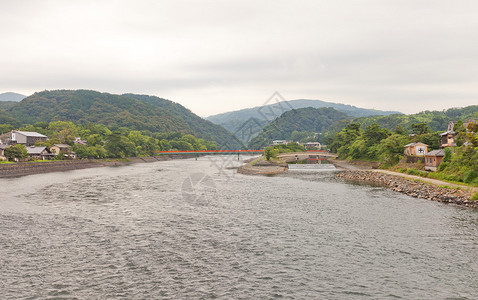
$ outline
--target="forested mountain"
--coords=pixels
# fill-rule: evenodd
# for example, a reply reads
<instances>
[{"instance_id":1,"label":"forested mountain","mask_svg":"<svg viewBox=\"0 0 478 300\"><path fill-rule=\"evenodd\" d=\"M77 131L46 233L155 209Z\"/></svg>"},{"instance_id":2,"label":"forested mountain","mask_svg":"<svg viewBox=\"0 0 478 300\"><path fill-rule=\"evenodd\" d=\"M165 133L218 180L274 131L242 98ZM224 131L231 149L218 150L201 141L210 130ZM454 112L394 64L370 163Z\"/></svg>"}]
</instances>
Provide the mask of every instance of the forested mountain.
<instances>
[{"instance_id":1,"label":"forested mountain","mask_svg":"<svg viewBox=\"0 0 478 300\"><path fill-rule=\"evenodd\" d=\"M342 120L349 118L346 114L332 108L313 108L309 107L307 108L294 109L284 113L279 117L263 128L262 132L251 140L249 144L250 148L259 149L269 145L274 140L291 140L295 141L311 139L312 140L320 139L320 134L326 132L331 125Z\"/></svg>"},{"instance_id":2,"label":"forested mountain","mask_svg":"<svg viewBox=\"0 0 478 300\"><path fill-rule=\"evenodd\" d=\"M464 121L473 120L478 120L478 105L474 105L462 108L453 108L443 111L426 111L415 114L407 115L372 116L374 117L357 118L352 122L360 124L362 128L370 125L376 123L381 126L390 130L394 130L398 125L406 129L410 129L412 124L423 123L427 124L430 129L434 131L446 131L449 121L456 121L460 120Z\"/></svg>"},{"instance_id":3,"label":"forested mountain","mask_svg":"<svg viewBox=\"0 0 478 300\"><path fill-rule=\"evenodd\" d=\"M14 106L6 110L7 114L6 118L12 117L22 123L31 124L38 122L65 121L70 121L81 124L90 123L106 124L111 129L127 128L131 130L144 130L152 132L180 132L194 135L199 138L209 139L218 142L219 146L224 145L238 149L240 145L227 130L201 118L182 106L174 102L156 97L129 94L125 95L117 95L87 90L58 90L54 91L45 91L36 93L26 98Z\"/></svg>"},{"instance_id":4,"label":"forested mountain","mask_svg":"<svg viewBox=\"0 0 478 300\"><path fill-rule=\"evenodd\" d=\"M343 112L352 117L360 117L376 115L380 115L401 114L398 112L359 108L354 106L317 100L300 99L298 100L285 101L273 104L246 109L239 110L220 114L207 117L206 119L214 123L222 126L231 132L236 133L240 133L242 128L246 127L253 133L244 137L247 138L251 138L261 132L262 128L275 118L292 109L296 109L308 107L318 108L325 107L330 107L342 112ZM238 138L243 139L239 135ZM247 142L250 140L245 140L243 141ZM250 124L245 124L247 122Z\"/></svg>"},{"instance_id":5,"label":"forested mountain","mask_svg":"<svg viewBox=\"0 0 478 300\"><path fill-rule=\"evenodd\" d=\"M5 93L0 93L0 101L5 101L18 102L24 99L27 96L20 94L11 92L7 92Z\"/></svg>"}]
</instances>

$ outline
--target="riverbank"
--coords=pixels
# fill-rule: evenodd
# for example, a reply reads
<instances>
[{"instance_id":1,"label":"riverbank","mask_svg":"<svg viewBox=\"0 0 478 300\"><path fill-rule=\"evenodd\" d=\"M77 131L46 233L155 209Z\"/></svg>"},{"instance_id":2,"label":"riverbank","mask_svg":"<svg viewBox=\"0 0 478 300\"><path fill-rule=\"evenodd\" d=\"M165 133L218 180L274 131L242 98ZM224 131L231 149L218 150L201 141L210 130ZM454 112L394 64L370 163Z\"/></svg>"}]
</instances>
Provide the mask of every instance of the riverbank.
<instances>
[{"instance_id":1,"label":"riverbank","mask_svg":"<svg viewBox=\"0 0 478 300\"><path fill-rule=\"evenodd\" d=\"M474 192L474 188L461 189L463 188L449 188L420 180L402 177L398 174L394 174L365 170L356 170L352 171L347 171L336 174L336 177L355 182L364 183L388 187L394 191L403 193L413 197L426 199L446 203L451 203L474 208L478 208L478 201L472 201L471 198ZM448 184L443 181L444 186Z\"/></svg>"},{"instance_id":2,"label":"riverbank","mask_svg":"<svg viewBox=\"0 0 478 300\"><path fill-rule=\"evenodd\" d=\"M127 165L139 163L145 163L170 160L175 159L182 159L194 157L190 155L172 155L168 156L136 157L132 158L120 159L92 159L76 160L54 161L27 162L23 163L5 164L0 164L0 178L18 177L28 175L75 170L90 168Z\"/></svg>"}]
</instances>

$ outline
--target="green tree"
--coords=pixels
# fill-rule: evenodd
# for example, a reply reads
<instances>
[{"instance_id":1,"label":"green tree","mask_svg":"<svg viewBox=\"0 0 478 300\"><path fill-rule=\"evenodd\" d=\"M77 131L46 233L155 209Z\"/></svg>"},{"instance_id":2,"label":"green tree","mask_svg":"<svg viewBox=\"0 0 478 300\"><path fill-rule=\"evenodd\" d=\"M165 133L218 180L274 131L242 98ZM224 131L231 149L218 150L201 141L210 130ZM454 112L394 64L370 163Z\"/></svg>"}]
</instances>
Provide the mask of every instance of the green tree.
<instances>
[{"instance_id":1,"label":"green tree","mask_svg":"<svg viewBox=\"0 0 478 300\"><path fill-rule=\"evenodd\" d=\"M20 144L18 144L16 145L7 147L4 151L4 154L7 159L11 161L18 159L28 158L28 154L27 150L25 146Z\"/></svg>"},{"instance_id":2,"label":"green tree","mask_svg":"<svg viewBox=\"0 0 478 300\"><path fill-rule=\"evenodd\" d=\"M124 158L125 157L132 157L136 156L136 148L134 143L130 141L127 137L121 135L120 131L113 131L111 135L107 139L105 146L105 150L107 151L107 155L110 157Z\"/></svg>"},{"instance_id":3,"label":"green tree","mask_svg":"<svg viewBox=\"0 0 478 300\"><path fill-rule=\"evenodd\" d=\"M365 144L369 147L378 143L382 140L387 138L387 137L391 135L390 131L389 130L385 128L381 128L377 123L374 123L366 127L363 133L363 137L365 141Z\"/></svg>"},{"instance_id":4,"label":"green tree","mask_svg":"<svg viewBox=\"0 0 478 300\"><path fill-rule=\"evenodd\" d=\"M428 133L429 132L429 128L427 124L425 123L415 123L411 125L412 133L415 134L419 135Z\"/></svg>"}]
</instances>

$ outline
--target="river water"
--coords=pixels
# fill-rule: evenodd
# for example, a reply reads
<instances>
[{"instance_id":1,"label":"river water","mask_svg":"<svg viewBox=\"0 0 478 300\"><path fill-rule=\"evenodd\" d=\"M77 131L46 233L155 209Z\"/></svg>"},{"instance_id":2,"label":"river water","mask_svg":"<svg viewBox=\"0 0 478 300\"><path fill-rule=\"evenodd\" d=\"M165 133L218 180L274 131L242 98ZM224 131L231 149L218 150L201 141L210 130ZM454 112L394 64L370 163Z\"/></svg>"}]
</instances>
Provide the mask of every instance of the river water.
<instances>
[{"instance_id":1,"label":"river water","mask_svg":"<svg viewBox=\"0 0 478 300\"><path fill-rule=\"evenodd\" d=\"M0 299L326 299L476 299L478 294L478 211L409 197L384 188L350 184L334 179L331 172L294 172L271 177L235 174L233 157L202 157L198 160L181 160L45 174L0 180Z\"/></svg>"}]
</instances>

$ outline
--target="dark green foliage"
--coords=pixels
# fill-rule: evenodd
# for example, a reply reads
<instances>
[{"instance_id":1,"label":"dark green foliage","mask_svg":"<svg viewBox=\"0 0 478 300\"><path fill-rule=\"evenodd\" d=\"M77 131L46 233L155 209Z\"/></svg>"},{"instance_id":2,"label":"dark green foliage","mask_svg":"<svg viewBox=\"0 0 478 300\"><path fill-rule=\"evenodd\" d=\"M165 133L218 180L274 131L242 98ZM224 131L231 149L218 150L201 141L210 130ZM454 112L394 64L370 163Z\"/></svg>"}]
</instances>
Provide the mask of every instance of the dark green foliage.
<instances>
[{"instance_id":1,"label":"dark green foliage","mask_svg":"<svg viewBox=\"0 0 478 300\"><path fill-rule=\"evenodd\" d=\"M444 149L444 156L442 160L445 164L446 163L451 161L452 154L452 151L448 147Z\"/></svg>"},{"instance_id":2,"label":"dark green foliage","mask_svg":"<svg viewBox=\"0 0 478 300\"><path fill-rule=\"evenodd\" d=\"M413 123L415 124L411 124L411 130L412 134L414 134L419 135L428 133L429 131L428 125L424 123Z\"/></svg>"},{"instance_id":3,"label":"dark green foliage","mask_svg":"<svg viewBox=\"0 0 478 300\"><path fill-rule=\"evenodd\" d=\"M471 183L477 179L478 177L478 170L469 170L464 173L464 182L467 183Z\"/></svg>"},{"instance_id":4,"label":"dark green foliage","mask_svg":"<svg viewBox=\"0 0 478 300\"><path fill-rule=\"evenodd\" d=\"M382 127L393 131L398 126L411 132L412 128L412 124L418 124L422 123L426 124L431 131L446 131L449 121L457 121L460 119L465 121L468 120L478 119L478 105L474 105L462 108L452 108L445 111L426 111L410 115L401 115L397 114L385 116L377 116L356 118L353 122L360 123L364 127L371 125L372 123L376 123Z\"/></svg>"},{"instance_id":5,"label":"dark green foliage","mask_svg":"<svg viewBox=\"0 0 478 300\"><path fill-rule=\"evenodd\" d=\"M291 110L286 112L266 126L259 135L252 139L248 146L252 149L260 149L270 144L274 140L290 140L295 132L307 132L312 136L318 133L323 133L335 122L341 120L346 119L347 115L332 108L302 108Z\"/></svg>"},{"instance_id":6,"label":"dark green foliage","mask_svg":"<svg viewBox=\"0 0 478 300\"><path fill-rule=\"evenodd\" d=\"M292 143L277 145L271 146L272 148L277 150L278 153L282 153L299 152L305 152L306 150L304 146L294 142L290 142Z\"/></svg>"},{"instance_id":7,"label":"dark green foliage","mask_svg":"<svg viewBox=\"0 0 478 300\"><path fill-rule=\"evenodd\" d=\"M377 144L377 143L391 135L391 133L388 129L384 128L381 128L377 123L373 123L372 125L366 127L363 133L363 135L365 142L367 146L371 146Z\"/></svg>"},{"instance_id":8,"label":"dark green foliage","mask_svg":"<svg viewBox=\"0 0 478 300\"><path fill-rule=\"evenodd\" d=\"M157 132L179 132L196 136L208 140L214 140L235 149L241 148L241 146L228 131L221 127L199 117L177 103L156 97L129 94L123 95L116 95L86 90L58 90L40 92L26 98L7 110L8 115L2 119L2 115L0 111L0 124L5 123L15 125L15 119L23 123L32 124L39 122L64 121L70 121L80 124L86 124L90 123L103 124L112 129L121 131L123 134L130 130Z\"/></svg>"},{"instance_id":9,"label":"dark green foliage","mask_svg":"<svg viewBox=\"0 0 478 300\"><path fill-rule=\"evenodd\" d=\"M438 133L423 133L425 134L418 135L413 138L413 141L416 142L420 142L424 143L428 145L430 150L435 149L439 149L441 144L440 141L440 137Z\"/></svg>"},{"instance_id":10,"label":"dark green foliage","mask_svg":"<svg viewBox=\"0 0 478 300\"><path fill-rule=\"evenodd\" d=\"M274 149L271 145L270 147L266 147L264 151L264 155L268 161L269 161L272 156L273 158L273 151Z\"/></svg>"}]
</instances>

